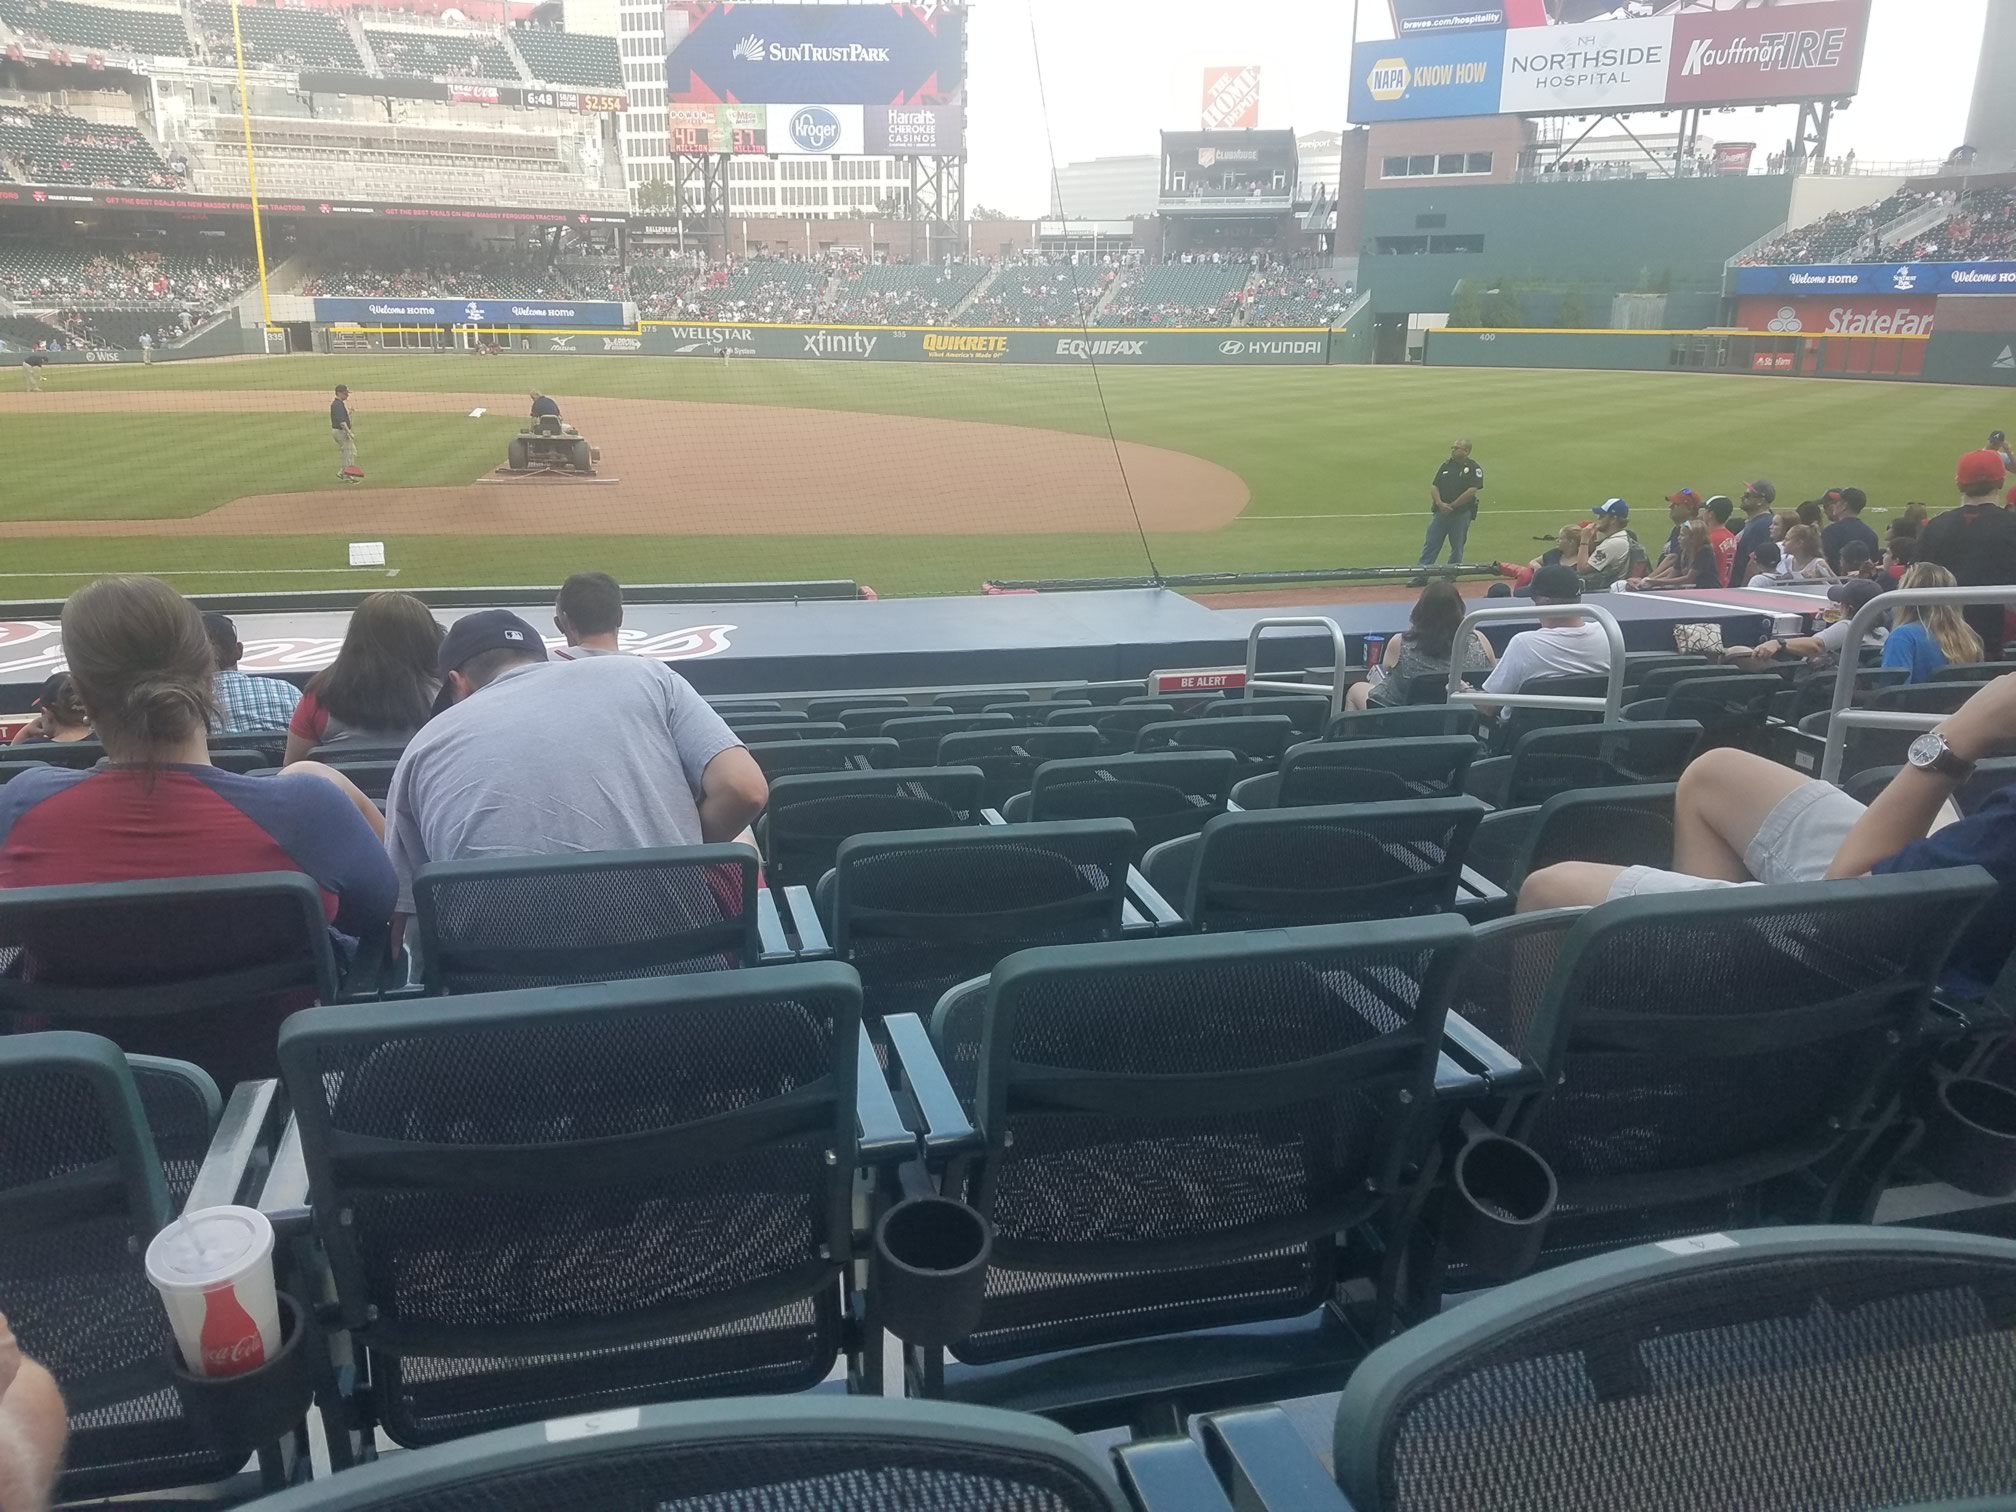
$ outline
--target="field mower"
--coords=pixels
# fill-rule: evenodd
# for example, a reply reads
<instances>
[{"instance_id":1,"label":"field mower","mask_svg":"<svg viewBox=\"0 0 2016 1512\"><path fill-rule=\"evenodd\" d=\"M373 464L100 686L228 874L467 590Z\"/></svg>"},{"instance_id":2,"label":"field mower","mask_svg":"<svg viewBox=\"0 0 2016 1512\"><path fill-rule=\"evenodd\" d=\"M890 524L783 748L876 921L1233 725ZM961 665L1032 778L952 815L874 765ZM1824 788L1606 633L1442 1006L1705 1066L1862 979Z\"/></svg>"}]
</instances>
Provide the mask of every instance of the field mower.
<instances>
[{"instance_id":1,"label":"field mower","mask_svg":"<svg viewBox=\"0 0 2016 1512\"><path fill-rule=\"evenodd\" d=\"M557 416L543 416L527 423L508 445L506 470L512 474L561 473L592 477L601 454L573 425L564 424Z\"/></svg>"}]
</instances>

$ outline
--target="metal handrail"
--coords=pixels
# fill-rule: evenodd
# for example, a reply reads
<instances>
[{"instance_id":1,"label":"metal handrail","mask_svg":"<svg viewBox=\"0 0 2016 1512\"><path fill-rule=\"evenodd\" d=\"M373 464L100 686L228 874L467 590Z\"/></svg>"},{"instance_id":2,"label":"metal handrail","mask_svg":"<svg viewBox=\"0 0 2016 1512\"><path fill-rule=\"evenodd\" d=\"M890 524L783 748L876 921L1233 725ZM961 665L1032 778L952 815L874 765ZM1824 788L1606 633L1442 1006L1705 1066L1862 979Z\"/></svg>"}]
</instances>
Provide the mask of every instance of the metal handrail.
<instances>
[{"instance_id":1,"label":"metal handrail","mask_svg":"<svg viewBox=\"0 0 2016 1512\"><path fill-rule=\"evenodd\" d=\"M1606 723L1616 721L1621 709L1627 655L1619 625L1607 607L1587 602L1545 605L1529 602L1470 608L1452 638L1447 702L1517 708L1522 707L1599 711ZM1461 651L1480 622L1529 621L1537 617L1593 620L1603 627L1609 645L1610 663L1606 696L1600 699L1588 696L1509 693L1485 693L1469 690L1464 682L1466 656Z\"/></svg>"},{"instance_id":2,"label":"metal handrail","mask_svg":"<svg viewBox=\"0 0 2016 1512\"><path fill-rule=\"evenodd\" d=\"M1823 781L1838 782L1845 755L1846 734L1849 729L1931 730L1952 716L1945 714L1911 711L1855 709L1851 707L1859 661L1859 651L1869 628L1894 608L1906 606L2016 605L2016 584L1993 587L1894 589L1881 593L1859 609L1852 620L1836 675L1820 776Z\"/></svg>"},{"instance_id":3,"label":"metal handrail","mask_svg":"<svg viewBox=\"0 0 2016 1512\"><path fill-rule=\"evenodd\" d=\"M1327 631L1331 639L1333 659L1330 684L1327 690L1330 700L1330 714L1333 719L1343 712L1345 686L1343 674L1347 667L1348 653L1344 634L1334 620L1322 616L1266 617L1256 621L1249 630L1245 671L1244 698L1251 699L1257 691L1305 695L1317 690L1313 684L1262 680L1259 676L1258 655L1262 631L1272 628L1319 628Z\"/></svg>"}]
</instances>

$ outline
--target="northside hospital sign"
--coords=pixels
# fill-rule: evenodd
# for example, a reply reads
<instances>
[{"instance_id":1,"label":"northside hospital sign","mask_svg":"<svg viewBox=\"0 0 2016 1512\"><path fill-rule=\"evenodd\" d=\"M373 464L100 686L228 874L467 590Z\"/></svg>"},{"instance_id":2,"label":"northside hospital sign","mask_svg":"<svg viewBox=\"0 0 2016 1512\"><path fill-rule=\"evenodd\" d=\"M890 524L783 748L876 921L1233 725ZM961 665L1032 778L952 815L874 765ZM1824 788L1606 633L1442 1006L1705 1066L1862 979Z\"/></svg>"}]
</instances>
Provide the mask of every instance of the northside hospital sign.
<instances>
[{"instance_id":1,"label":"northside hospital sign","mask_svg":"<svg viewBox=\"0 0 2016 1512\"><path fill-rule=\"evenodd\" d=\"M1356 123L1500 114L1546 114L1719 104L1738 105L1853 93L1857 89L1867 27L1867 0L1816 0L1806 4L1758 10L1689 12L1570 26L1500 27L1416 33L1391 41L1360 43L1354 52L1350 117Z\"/></svg>"}]
</instances>

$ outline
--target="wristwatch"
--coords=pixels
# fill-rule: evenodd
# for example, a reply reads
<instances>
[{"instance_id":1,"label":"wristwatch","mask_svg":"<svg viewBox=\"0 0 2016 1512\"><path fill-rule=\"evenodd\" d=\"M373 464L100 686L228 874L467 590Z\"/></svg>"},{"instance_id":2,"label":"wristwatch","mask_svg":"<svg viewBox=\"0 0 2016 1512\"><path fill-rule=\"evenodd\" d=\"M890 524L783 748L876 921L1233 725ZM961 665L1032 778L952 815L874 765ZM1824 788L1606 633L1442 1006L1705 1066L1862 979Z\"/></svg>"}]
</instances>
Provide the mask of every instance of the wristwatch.
<instances>
[{"instance_id":1,"label":"wristwatch","mask_svg":"<svg viewBox=\"0 0 2016 1512\"><path fill-rule=\"evenodd\" d=\"M1932 772L1957 782L1965 782L1976 771L1976 763L1964 760L1952 751L1944 735L1936 731L1929 731L1915 738L1908 749L1908 761L1914 768Z\"/></svg>"}]
</instances>

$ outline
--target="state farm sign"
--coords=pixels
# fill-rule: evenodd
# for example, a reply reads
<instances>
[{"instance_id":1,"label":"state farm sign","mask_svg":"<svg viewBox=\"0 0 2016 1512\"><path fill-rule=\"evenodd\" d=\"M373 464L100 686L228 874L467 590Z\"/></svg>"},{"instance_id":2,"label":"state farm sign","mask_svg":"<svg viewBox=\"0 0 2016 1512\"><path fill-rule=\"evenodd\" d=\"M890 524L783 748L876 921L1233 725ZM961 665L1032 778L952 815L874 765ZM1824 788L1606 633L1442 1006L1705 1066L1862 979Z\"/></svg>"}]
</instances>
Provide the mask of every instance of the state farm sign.
<instances>
[{"instance_id":1,"label":"state farm sign","mask_svg":"<svg viewBox=\"0 0 2016 1512\"><path fill-rule=\"evenodd\" d=\"M1737 324L1744 329L1775 334L1924 336L1932 333L1937 299L1929 297L1863 298L1784 298L1752 296L1739 300Z\"/></svg>"}]
</instances>

